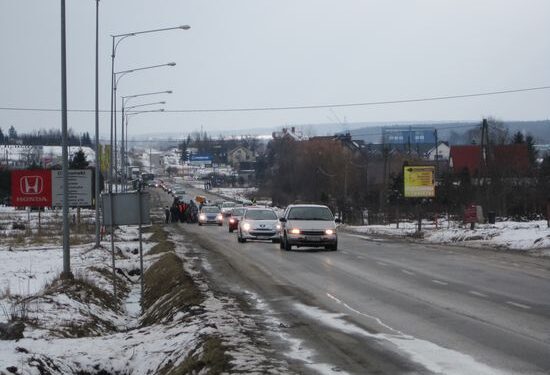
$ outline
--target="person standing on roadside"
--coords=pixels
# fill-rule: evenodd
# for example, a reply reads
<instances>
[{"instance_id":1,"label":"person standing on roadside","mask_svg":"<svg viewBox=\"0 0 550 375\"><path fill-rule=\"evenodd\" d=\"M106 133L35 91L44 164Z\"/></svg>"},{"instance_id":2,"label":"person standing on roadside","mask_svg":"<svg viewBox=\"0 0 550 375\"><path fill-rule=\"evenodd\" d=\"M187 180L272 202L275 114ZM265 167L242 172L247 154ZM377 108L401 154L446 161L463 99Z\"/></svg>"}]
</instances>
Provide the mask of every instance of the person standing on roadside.
<instances>
[{"instance_id":1,"label":"person standing on roadside","mask_svg":"<svg viewBox=\"0 0 550 375\"><path fill-rule=\"evenodd\" d=\"M164 211L165 213L165 223L170 223L170 214L171 216L170 210L168 206L166 206Z\"/></svg>"}]
</instances>

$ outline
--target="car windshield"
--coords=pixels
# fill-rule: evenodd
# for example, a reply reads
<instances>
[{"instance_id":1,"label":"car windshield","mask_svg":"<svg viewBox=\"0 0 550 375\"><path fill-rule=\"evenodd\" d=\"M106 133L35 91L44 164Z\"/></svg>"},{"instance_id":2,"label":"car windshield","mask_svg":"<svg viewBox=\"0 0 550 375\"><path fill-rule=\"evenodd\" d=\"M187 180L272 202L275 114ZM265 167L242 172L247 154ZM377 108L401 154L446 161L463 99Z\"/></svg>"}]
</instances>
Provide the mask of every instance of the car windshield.
<instances>
[{"instance_id":1,"label":"car windshield","mask_svg":"<svg viewBox=\"0 0 550 375\"><path fill-rule=\"evenodd\" d=\"M210 207L203 207L202 211L205 213L216 213L220 212L219 208L217 207L212 206Z\"/></svg>"},{"instance_id":2,"label":"car windshield","mask_svg":"<svg viewBox=\"0 0 550 375\"><path fill-rule=\"evenodd\" d=\"M330 210L326 207L295 207L290 210L288 215L288 219L293 220L315 220L330 221L335 220Z\"/></svg>"},{"instance_id":3,"label":"car windshield","mask_svg":"<svg viewBox=\"0 0 550 375\"><path fill-rule=\"evenodd\" d=\"M248 210L245 215L246 219L255 220L277 220L277 217L273 210Z\"/></svg>"},{"instance_id":4,"label":"car windshield","mask_svg":"<svg viewBox=\"0 0 550 375\"><path fill-rule=\"evenodd\" d=\"M233 209L232 211L232 215L235 216L242 216L244 212L244 209Z\"/></svg>"},{"instance_id":5,"label":"car windshield","mask_svg":"<svg viewBox=\"0 0 550 375\"><path fill-rule=\"evenodd\" d=\"M222 207L226 208L227 207L234 207L235 205L235 203L231 202L224 202L222 205Z\"/></svg>"}]
</instances>

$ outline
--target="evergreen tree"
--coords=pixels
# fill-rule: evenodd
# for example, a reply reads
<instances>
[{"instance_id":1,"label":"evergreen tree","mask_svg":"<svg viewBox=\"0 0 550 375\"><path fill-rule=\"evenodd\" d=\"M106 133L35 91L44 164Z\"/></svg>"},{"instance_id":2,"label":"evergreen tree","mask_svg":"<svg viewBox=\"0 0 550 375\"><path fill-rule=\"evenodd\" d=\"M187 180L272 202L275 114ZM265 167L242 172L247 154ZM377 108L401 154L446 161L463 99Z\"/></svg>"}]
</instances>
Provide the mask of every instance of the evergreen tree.
<instances>
[{"instance_id":1,"label":"evergreen tree","mask_svg":"<svg viewBox=\"0 0 550 375\"><path fill-rule=\"evenodd\" d=\"M0 143L4 143L5 139L5 137L1 128L0 129Z\"/></svg>"},{"instance_id":2,"label":"evergreen tree","mask_svg":"<svg viewBox=\"0 0 550 375\"><path fill-rule=\"evenodd\" d=\"M8 136L11 142L16 140L18 136L16 131L14 127L15 126L11 126L8 131Z\"/></svg>"},{"instance_id":3,"label":"evergreen tree","mask_svg":"<svg viewBox=\"0 0 550 375\"><path fill-rule=\"evenodd\" d=\"M525 139L525 143L527 144L528 155L530 164L531 166L535 166L538 155L538 151L536 150L535 145L534 139L531 135L527 135Z\"/></svg>"},{"instance_id":4,"label":"evergreen tree","mask_svg":"<svg viewBox=\"0 0 550 375\"><path fill-rule=\"evenodd\" d=\"M82 149L79 149L74 155L72 160L70 161L69 166L70 169L85 169L88 167L89 163L87 160L86 156Z\"/></svg>"},{"instance_id":5,"label":"evergreen tree","mask_svg":"<svg viewBox=\"0 0 550 375\"><path fill-rule=\"evenodd\" d=\"M521 144L525 143L525 140L522 132L518 131L518 132L514 134L512 141L513 144Z\"/></svg>"}]
</instances>

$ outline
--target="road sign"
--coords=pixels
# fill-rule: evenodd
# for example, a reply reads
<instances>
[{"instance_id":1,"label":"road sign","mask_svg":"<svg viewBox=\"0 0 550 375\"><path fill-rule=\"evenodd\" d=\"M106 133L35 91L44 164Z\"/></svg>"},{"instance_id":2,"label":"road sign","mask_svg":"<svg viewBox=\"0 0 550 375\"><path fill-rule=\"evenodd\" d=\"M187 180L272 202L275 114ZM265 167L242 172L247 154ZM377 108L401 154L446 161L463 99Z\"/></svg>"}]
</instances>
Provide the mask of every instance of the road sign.
<instances>
[{"instance_id":1,"label":"road sign","mask_svg":"<svg viewBox=\"0 0 550 375\"><path fill-rule=\"evenodd\" d=\"M113 225L137 225L141 223L146 225L151 223L150 216L150 201L148 192L131 192L129 193L112 193L113 213ZM103 225L107 226L111 226L111 199L108 193L102 195L102 199ZM139 209L141 206L141 214ZM141 197L141 205L140 202L140 195Z\"/></svg>"},{"instance_id":2,"label":"road sign","mask_svg":"<svg viewBox=\"0 0 550 375\"><path fill-rule=\"evenodd\" d=\"M92 170L85 169L81 170L69 170L68 178L69 202L69 207L83 207L92 205ZM63 203L63 183L62 170L52 170L52 207L61 207Z\"/></svg>"},{"instance_id":3,"label":"road sign","mask_svg":"<svg viewBox=\"0 0 550 375\"><path fill-rule=\"evenodd\" d=\"M404 166L404 198L430 198L435 197L435 167L431 166Z\"/></svg>"},{"instance_id":4,"label":"road sign","mask_svg":"<svg viewBox=\"0 0 550 375\"><path fill-rule=\"evenodd\" d=\"M14 206L48 207L50 207L52 202L51 170L37 169L33 170L15 170L11 172L11 204Z\"/></svg>"}]
</instances>

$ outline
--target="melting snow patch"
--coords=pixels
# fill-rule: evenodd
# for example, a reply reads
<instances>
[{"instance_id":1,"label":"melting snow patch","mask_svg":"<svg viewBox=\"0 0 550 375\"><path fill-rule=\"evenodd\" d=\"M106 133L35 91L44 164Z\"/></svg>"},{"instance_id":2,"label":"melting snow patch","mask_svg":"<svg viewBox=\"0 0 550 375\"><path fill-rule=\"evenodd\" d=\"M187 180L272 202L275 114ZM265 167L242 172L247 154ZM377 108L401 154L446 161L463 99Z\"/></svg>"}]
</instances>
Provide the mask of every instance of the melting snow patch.
<instances>
[{"instance_id":1,"label":"melting snow patch","mask_svg":"<svg viewBox=\"0 0 550 375\"><path fill-rule=\"evenodd\" d=\"M346 315L341 313L330 313L318 308L296 303L295 308L304 315L321 322L327 326L340 331L350 334L359 335L391 343L401 351L409 355L412 360L424 366L431 372L445 374L467 375L471 374L484 375L501 375L505 373L501 370L498 370L476 361L475 359L469 356L453 350L441 347L433 343L400 333L397 334L371 333L355 325L348 322L343 319Z\"/></svg>"}]
</instances>

